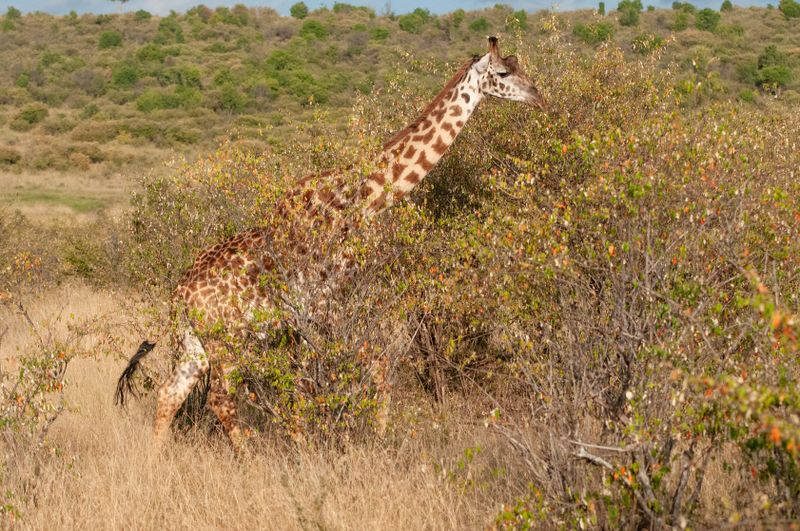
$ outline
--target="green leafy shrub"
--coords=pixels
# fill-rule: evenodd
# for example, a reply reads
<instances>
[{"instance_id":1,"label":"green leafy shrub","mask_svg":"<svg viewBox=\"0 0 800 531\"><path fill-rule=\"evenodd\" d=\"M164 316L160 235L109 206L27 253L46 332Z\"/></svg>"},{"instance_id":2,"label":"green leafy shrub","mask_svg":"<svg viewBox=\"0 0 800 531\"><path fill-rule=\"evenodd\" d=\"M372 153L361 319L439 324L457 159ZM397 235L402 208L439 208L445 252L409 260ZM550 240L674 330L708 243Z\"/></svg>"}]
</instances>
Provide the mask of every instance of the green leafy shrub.
<instances>
[{"instance_id":1,"label":"green leafy shrub","mask_svg":"<svg viewBox=\"0 0 800 531\"><path fill-rule=\"evenodd\" d=\"M117 31L105 31L100 34L98 45L100 49L107 49L121 46L123 38L121 33Z\"/></svg>"},{"instance_id":2,"label":"green leafy shrub","mask_svg":"<svg viewBox=\"0 0 800 531\"><path fill-rule=\"evenodd\" d=\"M317 20L305 20L303 23L299 31L299 35L310 40L322 40L328 36L328 31L322 23Z\"/></svg>"},{"instance_id":3,"label":"green leafy shrub","mask_svg":"<svg viewBox=\"0 0 800 531\"><path fill-rule=\"evenodd\" d=\"M683 31L689 27L689 13L681 10L676 13L671 29L674 31Z\"/></svg>"},{"instance_id":4,"label":"green leafy shrub","mask_svg":"<svg viewBox=\"0 0 800 531\"><path fill-rule=\"evenodd\" d=\"M752 90L747 89L740 91L738 96L740 100L744 101L748 103L755 103L756 99L755 93Z\"/></svg>"},{"instance_id":5,"label":"green leafy shrub","mask_svg":"<svg viewBox=\"0 0 800 531\"><path fill-rule=\"evenodd\" d=\"M601 16L605 16L606 12L606 8L605 3L606 2L600 1L598 5L598 14Z\"/></svg>"},{"instance_id":6,"label":"green leafy shrub","mask_svg":"<svg viewBox=\"0 0 800 531\"><path fill-rule=\"evenodd\" d=\"M6 11L5 15L5 19L10 20L18 20L22 18L21 11L14 7L9 5Z\"/></svg>"},{"instance_id":7,"label":"green leafy shrub","mask_svg":"<svg viewBox=\"0 0 800 531\"><path fill-rule=\"evenodd\" d=\"M366 6L358 6L342 2L334 2L332 9L333 12L337 14L344 14L358 12L360 11L366 13L372 19L375 15L374 11L370 8Z\"/></svg>"},{"instance_id":8,"label":"green leafy shrub","mask_svg":"<svg viewBox=\"0 0 800 531\"><path fill-rule=\"evenodd\" d=\"M612 39L615 31L612 23L602 22L588 24L578 23L573 27L573 35L580 39L588 44L593 45Z\"/></svg>"},{"instance_id":9,"label":"green leafy shrub","mask_svg":"<svg viewBox=\"0 0 800 531\"><path fill-rule=\"evenodd\" d=\"M43 68L47 68L64 62L64 57L59 53L45 50L40 54L39 59L39 65Z\"/></svg>"},{"instance_id":10,"label":"green leafy shrub","mask_svg":"<svg viewBox=\"0 0 800 531\"><path fill-rule=\"evenodd\" d=\"M185 39L181 25L176 16L171 15L160 20L158 29L153 41L154 44L161 45L169 43L183 43Z\"/></svg>"},{"instance_id":11,"label":"green leafy shrub","mask_svg":"<svg viewBox=\"0 0 800 531\"><path fill-rule=\"evenodd\" d=\"M643 7L641 0L621 0L618 5L617 10L619 13L619 23L623 26L634 26L638 24L641 11L642 11Z\"/></svg>"},{"instance_id":12,"label":"green leafy shrub","mask_svg":"<svg viewBox=\"0 0 800 531\"><path fill-rule=\"evenodd\" d=\"M783 66L767 66L758 70L757 84L766 88L769 87L783 87L789 84L793 79L793 72L789 67Z\"/></svg>"},{"instance_id":13,"label":"green leafy shrub","mask_svg":"<svg viewBox=\"0 0 800 531\"><path fill-rule=\"evenodd\" d=\"M234 113L240 113L244 111L247 105L247 101L243 94L238 89L235 85L227 83L221 87L215 104L215 108L222 111Z\"/></svg>"},{"instance_id":14,"label":"green leafy shrub","mask_svg":"<svg viewBox=\"0 0 800 531\"><path fill-rule=\"evenodd\" d=\"M451 13L451 18L452 24L454 28L458 28L464 20L466 15L465 11L460 8Z\"/></svg>"},{"instance_id":15,"label":"green leafy shrub","mask_svg":"<svg viewBox=\"0 0 800 531\"><path fill-rule=\"evenodd\" d=\"M168 57L172 57L179 56L181 52L178 47L164 47L154 43L150 43L138 49L136 55L138 60L145 62L151 61L162 62Z\"/></svg>"},{"instance_id":16,"label":"green leafy shrub","mask_svg":"<svg viewBox=\"0 0 800 531\"><path fill-rule=\"evenodd\" d=\"M242 9L240 8L231 10L223 6L221 6L216 8L210 20L211 23L221 23L239 26L243 26L247 25L249 19L249 15L246 8Z\"/></svg>"},{"instance_id":17,"label":"green leafy shrub","mask_svg":"<svg viewBox=\"0 0 800 531\"><path fill-rule=\"evenodd\" d=\"M292 17L300 19L307 17L309 12L308 8L304 2L297 2L290 7L290 13Z\"/></svg>"},{"instance_id":18,"label":"green leafy shrub","mask_svg":"<svg viewBox=\"0 0 800 531\"><path fill-rule=\"evenodd\" d=\"M30 105L23 108L15 117L11 125L12 129L24 131L43 121L48 116L49 112L47 107L39 105Z\"/></svg>"},{"instance_id":19,"label":"green leafy shrub","mask_svg":"<svg viewBox=\"0 0 800 531\"><path fill-rule=\"evenodd\" d=\"M696 7L692 4L688 2L673 1L672 6L672 10L682 11L688 13L694 13L697 11Z\"/></svg>"},{"instance_id":20,"label":"green leafy shrub","mask_svg":"<svg viewBox=\"0 0 800 531\"><path fill-rule=\"evenodd\" d=\"M720 12L728 12L733 11L733 5L731 1L732 0L724 0L721 5L720 10Z\"/></svg>"},{"instance_id":21,"label":"green leafy shrub","mask_svg":"<svg viewBox=\"0 0 800 531\"><path fill-rule=\"evenodd\" d=\"M715 31L721 18L719 13L709 8L705 8L696 13L695 20L695 26L699 29L705 31Z\"/></svg>"},{"instance_id":22,"label":"green leafy shrub","mask_svg":"<svg viewBox=\"0 0 800 531\"><path fill-rule=\"evenodd\" d=\"M125 61L116 64L112 68L112 82L115 86L125 88L132 87L138 82L140 74L139 69L136 65L130 62Z\"/></svg>"},{"instance_id":23,"label":"green leafy shrub","mask_svg":"<svg viewBox=\"0 0 800 531\"><path fill-rule=\"evenodd\" d=\"M152 17L151 13L145 10L141 9L138 9L134 14L134 19L137 21L143 21L150 20Z\"/></svg>"},{"instance_id":24,"label":"green leafy shrub","mask_svg":"<svg viewBox=\"0 0 800 531\"><path fill-rule=\"evenodd\" d=\"M197 88L202 89L202 82L200 70L196 67L192 66L180 66L159 71L156 77L162 86L171 85L177 85Z\"/></svg>"},{"instance_id":25,"label":"green leafy shrub","mask_svg":"<svg viewBox=\"0 0 800 531\"><path fill-rule=\"evenodd\" d=\"M470 31L477 32L481 32L488 31L490 27L489 22L483 17L473 20L469 25Z\"/></svg>"},{"instance_id":26,"label":"green leafy shrub","mask_svg":"<svg viewBox=\"0 0 800 531\"><path fill-rule=\"evenodd\" d=\"M795 0L780 0L779 5L779 10L783 13L785 17L790 18L800 18L800 4Z\"/></svg>"},{"instance_id":27,"label":"green leafy shrub","mask_svg":"<svg viewBox=\"0 0 800 531\"><path fill-rule=\"evenodd\" d=\"M167 109L175 109L179 108L190 109L199 106L202 102L202 94L193 87L181 86L177 86L171 91L167 91L155 89L149 89L140 95L136 100L136 106L139 111L147 113L158 110Z\"/></svg>"},{"instance_id":28,"label":"green leafy shrub","mask_svg":"<svg viewBox=\"0 0 800 531\"><path fill-rule=\"evenodd\" d=\"M793 73L790 64L789 56L785 53L781 51L774 45L768 45L759 56L754 66L740 72L740 79L746 82L753 83L764 88L773 89L784 87L790 83L793 79Z\"/></svg>"},{"instance_id":29,"label":"green leafy shrub","mask_svg":"<svg viewBox=\"0 0 800 531\"><path fill-rule=\"evenodd\" d=\"M404 31L414 34L420 33L422 29L430 20L431 16L429 10L418 8L411 13L398 17L398 26Z\"/></svg>"},{"instance_id":30,"label":"green leafy shrub","mask_svg":"<svg viewBox=\"0 0 800 531\"><path fill-rule=\"evenodd\" d=\"M388 37L390 33L388 29L380 27L374 27L369 30L369 35L371 40L380 41L385 41Z\"/></svg>"}]
</instances>

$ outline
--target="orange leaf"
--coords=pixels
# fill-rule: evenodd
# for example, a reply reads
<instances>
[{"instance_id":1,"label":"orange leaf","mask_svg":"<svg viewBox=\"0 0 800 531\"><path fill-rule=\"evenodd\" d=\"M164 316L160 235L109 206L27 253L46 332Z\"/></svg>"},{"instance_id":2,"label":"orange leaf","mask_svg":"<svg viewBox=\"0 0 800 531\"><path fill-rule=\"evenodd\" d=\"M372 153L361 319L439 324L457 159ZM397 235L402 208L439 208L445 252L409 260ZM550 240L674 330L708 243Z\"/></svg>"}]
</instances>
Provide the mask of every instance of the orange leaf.
<instances>
[{"instance_id":1,"label":"orange leaf","mask_svg":"<svg viewBox=\"0 0 800 531\"><path fill-rule=\"evenodd\" d=\"M773 426L771 430L769 435L770 441L774 443L774 444L778 444L781 440L781 436L780 431L777 426Z\"/></svg>"}]
</instances>

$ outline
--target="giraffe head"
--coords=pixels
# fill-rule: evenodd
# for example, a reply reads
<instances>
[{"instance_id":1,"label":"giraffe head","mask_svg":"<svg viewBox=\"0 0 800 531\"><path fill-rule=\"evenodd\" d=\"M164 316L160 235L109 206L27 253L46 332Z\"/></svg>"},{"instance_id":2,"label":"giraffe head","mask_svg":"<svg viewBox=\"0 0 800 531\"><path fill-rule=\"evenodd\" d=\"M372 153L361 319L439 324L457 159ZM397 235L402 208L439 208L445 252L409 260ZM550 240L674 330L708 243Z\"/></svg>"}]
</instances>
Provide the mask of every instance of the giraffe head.
<instances>
[{"instance_id":1,"label":"giraffe head","mask_svg":"<svg viewBox=\"0 0 800 531\"><path fill-rule=\"evenodd\" d=\"M496 37L489 37L489 52L475 61L473 68L480 74L479 86L484 94L510 100L519 101L535 105L545 111L545 101L531 80L521 69L517 58L513 55L502 57L498 47L498 41Z\"/></svg>"}]
</instances>

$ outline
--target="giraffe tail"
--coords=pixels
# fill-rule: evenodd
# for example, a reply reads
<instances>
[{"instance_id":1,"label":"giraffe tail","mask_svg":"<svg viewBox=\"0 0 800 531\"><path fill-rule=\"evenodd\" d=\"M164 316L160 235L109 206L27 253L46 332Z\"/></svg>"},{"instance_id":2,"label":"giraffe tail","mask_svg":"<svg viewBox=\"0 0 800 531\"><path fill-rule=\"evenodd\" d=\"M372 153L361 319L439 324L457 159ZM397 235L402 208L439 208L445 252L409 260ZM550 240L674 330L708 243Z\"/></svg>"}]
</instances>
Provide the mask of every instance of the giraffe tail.
<instances>
[{"instance_id":1,"label":"giraffe tail","mask_svg":"<svg viewBox=\"0 0 800 531\"><path fill-rule=\"evenodd\" d=\"M122 407L125 406L126 393L135 396L137 395L137 391L132 379L142 359L154 349L156 343L151 343L145 340L140 345L136 353L131 358L128 364L118 380L115 395L115 404Z\"/></svg>"}]
</instances>

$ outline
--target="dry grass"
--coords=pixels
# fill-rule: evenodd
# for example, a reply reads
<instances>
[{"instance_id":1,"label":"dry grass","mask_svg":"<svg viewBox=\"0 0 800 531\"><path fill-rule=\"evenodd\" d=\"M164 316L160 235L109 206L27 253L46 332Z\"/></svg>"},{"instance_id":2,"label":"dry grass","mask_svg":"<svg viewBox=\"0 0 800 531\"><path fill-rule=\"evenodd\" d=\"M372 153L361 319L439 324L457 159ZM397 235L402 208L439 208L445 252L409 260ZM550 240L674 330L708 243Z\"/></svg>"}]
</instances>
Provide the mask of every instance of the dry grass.
<instances>
[{"instance_id":1,"label":"dry grass","mask_svg":"<svg viewBox=\"0 0 800 531\"><path fill-rule=\"evenodd\" d=\"M81 283L68 283L23 301L26 311L36 327L48 336L52 335L54 339L62 341L67 337L70 325L98 317L119 315L121 304L117 297L110 293L95 290ZM4 334L0 340L0 362L8 360L37 348L37 341L30 325L15 307L0 306L0 334ZM94 338L88 336L83 339L82 347L89 347Z\"/></svg>"},{"instance_id":2,"label":"dry grass","mask_svg":"<svg viewBox=\"0 0 800 531\"><path fill-rule=\"evenodd\" d=\"M506 471L513 470L515 455L503 455L503 446L469 413L450 406L447 413L435 413L421 400L408 399L396 412L398 429L385 442L347 445L346 451L291 447L276 441L255 443L249 455L235 459L226 440L219 434L192 433L176 435L175 441L160 453L151 446L152 400L133 404L127 414L112 404L113 390L124 361L106 358L74 360L69 367L67 393L69 408L54 424L50 436L62 454L47 461L36 481L33 497L18 522L21 529L70 528L93 529L218 528L321 529L459 529L481 527L491 523L499 508L497 499L512 501L522 487ZM84 285L65 286L28 304L35 322L51 321L56 333L66 333L65 319L55 320L51 316L75 314L76 318L124 314L124 305L112 294L94 291ZM4 360L33 341L22 321L2 316L10 325L0 358ZM463 459L466 448L482 447L475 459Z\"/></svg>"}]
</instances>

